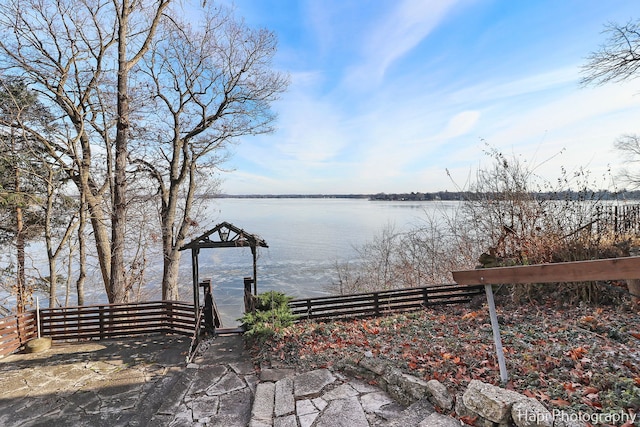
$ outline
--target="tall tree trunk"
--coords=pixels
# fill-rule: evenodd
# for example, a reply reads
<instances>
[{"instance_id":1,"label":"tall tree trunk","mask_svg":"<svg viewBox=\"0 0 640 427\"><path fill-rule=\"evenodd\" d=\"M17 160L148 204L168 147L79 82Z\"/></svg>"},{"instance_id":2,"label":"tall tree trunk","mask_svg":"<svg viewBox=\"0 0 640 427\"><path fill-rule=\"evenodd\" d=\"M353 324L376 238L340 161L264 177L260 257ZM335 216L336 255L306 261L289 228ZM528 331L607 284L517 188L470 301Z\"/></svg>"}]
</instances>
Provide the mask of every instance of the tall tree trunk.
<instances>
[{"instance_id":1,"label":"tall tree trunk","mask_svg":"<svg viewBox=\"0 0 640 427\"><path fill-rule=\"evenodd\" d=\"M115 303L125 302L127 298L125 288L124 251L126 224L126 171L128 152L129 110L128 85L128 79L129 63L127 59L127 45L126 40L128 31L129 5L127 0L123 0L119 13L118 34L119 32L118 51L117 97L117 122L115 146L114 182L113 193L111 248L110 302Z\"/></svg>"},{"instance_id":2,"label":"tall tree trunk","mask_svg":"<svg viewBox=\"0 0 640 427\"><path fill-rule=\"evenodd\" d=\"M56 258L50 257L48 261L50 274L49 281L50 285L49 302L49 307L52 308L56 307L57 303L56 292L57 294L57 272L56 274L57 265Z\"/></svg>"},{"instance_id":3,"label":"tall tree trunk","mask_svg":"<svg viewBox=\"0 0 640 427\"><path fill-rule=\"evenodd\" d=\"M128 36L130 36L129 19L131 14L138 5L136 1L128 0L122 0L118 2L114 0L118 14L118 43L117 98L117 110L113 193L111 247L111 266L109 288L110 302L124 302L127 298L127 292L124 262L126 226L127 191L126 170L128 159L128 147L130 120L130 110L128 80L130 70L142 57L149 50L163 12L168 6L171 0L157 0L157 5L153 13L147 33L142 44L131 58L127 57Z\"/></svg>"},{"instance_id":4,"label":"tall tree trunk","mask_svg":"<svg viewBox=\"0 0 640 427\"><path fill-rule=\"evenodd\" d=\"M191 221L189 217L193 204L196 187L195 170L196 172L196 163L185 164L186 174L178 174L177 162L174 162L171 182L168 191L162 195L161 222L163 245L163 260L164 258L162 289L164 300L179 300L178 278L181 255L179 248L183 245L188 232L191 226ZM176 220L177 205L180 198L180 186L186 176L189 185L184 202L183 216L180 221L180 225L175 231L174 224Z\"/></svg>"},{"instance_id":5,"label":"tall tree trunk","mask_svg":"<svg viewBox=\"0 0 640 427\"><path fill-rule=\"evenodd\" d=\"M22 208L18 206L16 209L16 237L17 259L17 275L16 279L17 295L17 312L21 313L25 311L27 303L26 281L25 272L25 247L23 215Z\"/></svg>"},{"instance_id":6,"label":"tall tree trunk","mask_svg":"<svg viewBox=\"0 0 640 427\"><path fill-rule=\"evenodd\" d=\"M77 295L77 305L84 305L84 287L86 279L86 241L85 237L86 215L86 208L87 208L84 195L81 193L80 200L79 220L78 231L79 264L79 271L76 283Z\"/></svg>"},{"instance_id":7,"label":"tall tree trunk","mask_svg":"<svg viewBox=\"0 0 640 427\"><path fill-rule=\"evenodd\" d=\"M20 171L19 167L16 167L14 177L15 193L18 197L17 204L15 209L16 221L16 238L17 260L16 292L17 294L17 304L16 309L17 313L21 313L25 311L27 303L26 281L25 272L25 245L24 228L23 211L20 205L22 198L20 194L21 189L20 180Z\"/></svg>"},{"instance_id":8,"label":"tall tree trunk","mask_svg":"<svg viewBox=\"0 0 640 427\"><path fill-rule=\"evenodd\" d=\"M92 189L93 185L88 182L88 168L84 171L81 171L81 179L82 181L80 190L84 195L89 214L93 232L101 273L109 301L112 301L112 295L110 291L111 248L108 231L108 225L103 208L104 200L101 194L93 194Z\"/></svg>"},{"instance_id":9,"label":"tall tree trunk","mask_svg":"<svg viewBox=\"0 0 640 427\"><path fill-rule=\"evenodd\" d=\"M162 300L179 300L178 279L180 258L182 253L178 251L178 247L173 250L169 251L169 254L165 253L165 259L163 273L163 279Z\"/></svg>"},{"instance_id":10,"label":"tall tree trunk","mask_svg":"<svg viewBox=\"0 0 640 427\"><path fill-rule=\"evenodd\" d=\"M53 309L56 305L57 279L56 270L56 255L53 248L52 227L51 220L53 209L53 171L49 169L49 173L47 179L47 201L45 213L45 226L44 233L47 255L49 266L49 307Z\"/></svg>"}]
</instances>

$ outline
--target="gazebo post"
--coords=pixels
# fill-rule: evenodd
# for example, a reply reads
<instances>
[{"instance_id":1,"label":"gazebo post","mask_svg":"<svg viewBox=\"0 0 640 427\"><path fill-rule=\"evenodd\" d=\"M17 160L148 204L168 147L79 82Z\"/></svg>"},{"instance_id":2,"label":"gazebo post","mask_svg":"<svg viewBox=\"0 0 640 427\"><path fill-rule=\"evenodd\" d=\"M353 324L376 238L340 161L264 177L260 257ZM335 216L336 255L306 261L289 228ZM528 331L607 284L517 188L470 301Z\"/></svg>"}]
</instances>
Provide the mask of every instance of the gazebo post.
<instances>
[{"instance_id":1,"label":"gazebo post","mask_svg":"<svg viewBox=\"0 0 640 427\"><path fill-rule=\"evenodd\" d=\"M251 244L251 250L253 258L253 277L254 291L254 295L257 296L257 249L255 244Z\"/></svg>"},{"instance_id":2,"label":"gazebo post","mask_svg":"<svg viewBox=\"0 0 640 427\"><path fill-rule=\"evenodd\" d=\"M199 312L199 276L198 269L199 271L198 260L199 248L195 246L191 248L192 260L192 273L193 285L194 307L196 323L198 318Z\"/></svg>"}]
</instances>

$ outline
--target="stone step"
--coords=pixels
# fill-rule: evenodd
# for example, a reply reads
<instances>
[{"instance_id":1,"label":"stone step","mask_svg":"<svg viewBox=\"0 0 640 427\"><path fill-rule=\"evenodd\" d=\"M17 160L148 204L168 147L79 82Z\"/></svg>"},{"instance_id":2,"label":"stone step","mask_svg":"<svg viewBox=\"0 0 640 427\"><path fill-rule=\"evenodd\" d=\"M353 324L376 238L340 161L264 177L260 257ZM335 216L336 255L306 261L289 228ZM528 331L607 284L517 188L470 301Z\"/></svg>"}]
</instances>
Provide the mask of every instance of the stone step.
<instances>
[{"instance_id":1,"label":"stone step","mask_svg":"<svg viewBox=\"0 0 640 427\"><path fill-rule=\"evenodd\" d=\"M216 328L215 331L215 335L217 336L238 335L242 335L245 331L246 330L242 327L239 327L235 328Z\"/></svg>"},{"instance_id":2,"label":"stone step","mask_svg":"<svg viewBox=\"0 0 640 427\"><path fill-rule=\"evenodd\" d=\"M348 379L338 373L333 373L327 369L319 369L296 375L285 370L264 369L256 388L249 427L344 427L450 427L460 425L459 421L451 417L439 414L426 397L405 408L394 402L391 396L377 388L360 380Z\"/></svg>"},{"instance_id":3,"label":"stone step","mask_svg":"<svg viewBox=\"0 0 640 427\"><path fill-rule=\"evenodd\" d=\"M423 398L414 403L401 412L399 416L390 420L381 422L376 425L376 427L399 427L418 426L424 420L432 414L436 412L432 404L425 398Z\"/></svg>"}]
</instances>

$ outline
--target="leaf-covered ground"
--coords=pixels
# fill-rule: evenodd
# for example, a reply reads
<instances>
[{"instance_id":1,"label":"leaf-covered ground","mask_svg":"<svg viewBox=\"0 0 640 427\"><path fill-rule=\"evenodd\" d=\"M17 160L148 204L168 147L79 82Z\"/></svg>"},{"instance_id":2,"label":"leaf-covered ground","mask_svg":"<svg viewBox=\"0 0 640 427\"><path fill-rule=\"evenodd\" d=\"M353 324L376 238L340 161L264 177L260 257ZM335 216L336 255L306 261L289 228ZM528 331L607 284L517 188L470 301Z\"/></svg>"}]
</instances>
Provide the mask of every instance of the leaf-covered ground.
<instances>
[{"instance_id":1,"label":"leaf-covered ground","mask_svg":"<svg viewBox=\"0 0 640 427\"><path fill-rule=\"evenodd\" d=\"M604 306L559 307L551 301L541 305L529 305L498 309L510 380L507 387L538 399L551 410L557 408L572 412L595 413L640 412L640 313L627 306ZM466 306L434 307L423 311L369 319L317 323L304 321L281 331L265 344L253 349L256 361L267 361L304 370L330 366L344 358L360 358L367 352L390 361L407 373L426 379L439 379L454 393L463 391L471 378L498 385L500 380L487 307L474 310Z\"/></svg>"}]
</instances>

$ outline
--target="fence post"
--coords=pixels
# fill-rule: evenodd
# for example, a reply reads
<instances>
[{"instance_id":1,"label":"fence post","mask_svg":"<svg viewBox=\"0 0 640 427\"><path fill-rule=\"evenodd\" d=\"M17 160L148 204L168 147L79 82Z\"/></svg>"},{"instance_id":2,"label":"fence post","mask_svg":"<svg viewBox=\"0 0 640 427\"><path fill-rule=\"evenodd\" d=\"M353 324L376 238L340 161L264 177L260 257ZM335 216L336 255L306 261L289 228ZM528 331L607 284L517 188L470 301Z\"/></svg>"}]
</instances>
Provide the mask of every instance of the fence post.
<instances>
[{"instance_id":1,"label":"fence post","mask_svg":"<svg viewBox=\"0 0 640 427\"><path fill-rule=\"evenodd\" d=\"M255 299L257 296L252 293L251 286L254 281L251 277L244 277L244 298L245 312L247 313L255 311L255 307L256 303Z\"/></svg>"},{"instance_id":2,"label":"fence post","mask_svg":"<svg viewBox=\"0 0 640 427\"><path fill-rule=\"evenodd\" d=\"M491 284L485 284L485 292L487 297L494 340L501 378L501 382L505 385L508 380L508 377L502 344L498 320L495 305L493 293Z\"/></svg>"},{"instance_id":3,"label":"fence post","mask_svg":"<svg viewBox=\"0 0 640 427\"><path fill-rule=\"evenodd\" d=\"M374 296L374 305L375 315L378 316L380 312L379 309L379 295L377 292L373 294Z\"/></svg>"},{"instance_id":4,"label":"fence post","mask_svg":"<svg viewBox=\"0 0 640 427\"><path fill-rule=\"evenodd\" d=\"M173 302L169 301L169 302L164 303L167 310L165 312L165 316L167 316L168 320L168 331L172 333L174 332L173 329L174 329L173 320L174 316L173 309Z\"/></svg>"},{"instance_id":5,"label":"fence post","mask_svg":"<svg viewBox=\"0 0 640 427\"><path fill-rule=\"evenodd\" d=\"M99 306L99 319L100 335L100 339L104 339L105 338L105 334L104 315L104 306Z\"/></svg>"},{"instance_id":6,"label":"fence post","mask_svg":"<svg viewBox=\"0 0 640 427\"><path fill-rule=\"evenodd\" d=\"M36 323L37 337L38 339L41 338L40 325L40 314L39 297L36 297Z\"/></svg>"}]
</instances>

